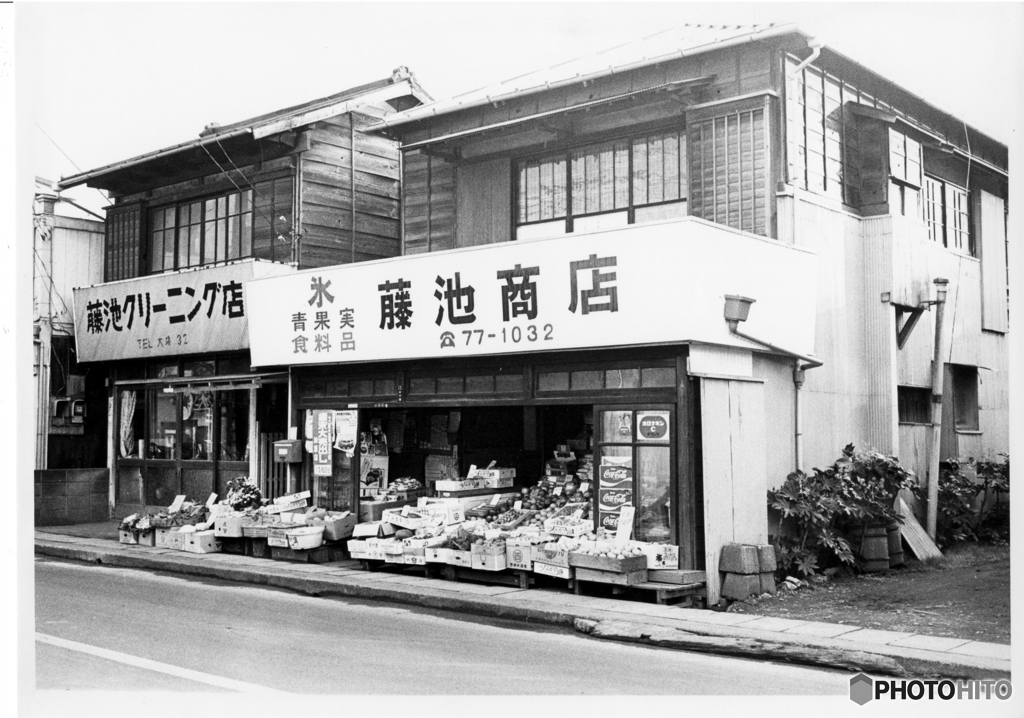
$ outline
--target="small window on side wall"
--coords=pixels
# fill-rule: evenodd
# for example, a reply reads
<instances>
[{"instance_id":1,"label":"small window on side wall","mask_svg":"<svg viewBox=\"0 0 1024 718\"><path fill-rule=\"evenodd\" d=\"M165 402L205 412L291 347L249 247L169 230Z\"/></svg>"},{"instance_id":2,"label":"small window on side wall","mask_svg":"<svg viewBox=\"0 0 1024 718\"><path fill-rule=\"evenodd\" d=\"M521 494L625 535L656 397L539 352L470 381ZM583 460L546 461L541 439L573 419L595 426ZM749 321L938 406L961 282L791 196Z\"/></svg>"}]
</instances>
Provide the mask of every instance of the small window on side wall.
<instances>
[{"instance_id":1,"label":"small window on side wall","mask_svg":"<svg viewBox=\"0 0 1024 718\"><path fill-rule=\"evenodd\" d=\"M924 387L898 386L898 419L899 423L926 424L931 423L931 388Z\"/></svg>"},{"instance_id":2,"label":"small window on side wall","mask_svg":"<svg viewBox=\"0 0 1024 718\"><path fill-rule=\"evenodd\" d=\"M978 371L977 367L961 365L950 365L950 372L952 381L951 392L953 404L954 427L959 431L979 431L978 376Z\"/></svg>"}]
</instances>

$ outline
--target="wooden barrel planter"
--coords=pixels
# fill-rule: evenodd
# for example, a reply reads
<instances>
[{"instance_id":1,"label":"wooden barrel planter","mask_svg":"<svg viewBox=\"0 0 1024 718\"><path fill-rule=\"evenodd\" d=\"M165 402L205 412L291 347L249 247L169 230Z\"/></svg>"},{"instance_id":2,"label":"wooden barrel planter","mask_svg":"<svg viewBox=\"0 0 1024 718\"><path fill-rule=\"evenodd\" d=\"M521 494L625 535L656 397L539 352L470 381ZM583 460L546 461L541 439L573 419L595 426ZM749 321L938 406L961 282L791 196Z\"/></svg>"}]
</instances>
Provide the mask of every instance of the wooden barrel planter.
<instances>
[{"instance_id":1,"label":"wooden barrel planter","mask_svg":"<svg viewBox=\"0 0 1024 718\"><path fill-rule=\"evenodd\" d=\"M886 525L865 526L860 548L860 554L864 562L864 571L874 571L887 570L890 566L888 530Z\"/></svg>"},{"instance_id":2,"label":"wooden barrel planter","mask_svg":"<svg viewBox=\"0 0 1024 718\"><path fill-rule=\"evenodd\" d=\"M899 522L894 521L887 525L887 538L889 559L888 563L890 568L894 568L905 564L905 558L902 543L901 529Z\"/></svg>"}]
</instances>

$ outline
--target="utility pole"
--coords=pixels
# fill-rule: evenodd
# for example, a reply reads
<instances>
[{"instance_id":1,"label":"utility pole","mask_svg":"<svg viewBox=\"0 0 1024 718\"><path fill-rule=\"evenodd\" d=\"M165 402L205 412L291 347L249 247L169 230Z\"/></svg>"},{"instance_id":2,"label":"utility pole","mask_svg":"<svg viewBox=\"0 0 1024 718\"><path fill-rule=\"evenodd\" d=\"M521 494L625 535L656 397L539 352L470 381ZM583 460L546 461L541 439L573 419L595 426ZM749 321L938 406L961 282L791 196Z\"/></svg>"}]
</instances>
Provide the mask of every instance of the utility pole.
<instances>
[{"instance_id":1,"label":"utility pole","mask_svg":"<svg viewBox=\"0 0 1024 718\"><path fill-rule=\"evenodd\" d=\"M939 485L939 474L944 370L942 336L944 309L947 291L948 279L938 278L934 280L936 287L936 300L932 302L936 306L934 352L931 370L932 401L931 408L931 437L928 474L927 533L934 541L936 537Z\"/></svg>"}]
</instances>

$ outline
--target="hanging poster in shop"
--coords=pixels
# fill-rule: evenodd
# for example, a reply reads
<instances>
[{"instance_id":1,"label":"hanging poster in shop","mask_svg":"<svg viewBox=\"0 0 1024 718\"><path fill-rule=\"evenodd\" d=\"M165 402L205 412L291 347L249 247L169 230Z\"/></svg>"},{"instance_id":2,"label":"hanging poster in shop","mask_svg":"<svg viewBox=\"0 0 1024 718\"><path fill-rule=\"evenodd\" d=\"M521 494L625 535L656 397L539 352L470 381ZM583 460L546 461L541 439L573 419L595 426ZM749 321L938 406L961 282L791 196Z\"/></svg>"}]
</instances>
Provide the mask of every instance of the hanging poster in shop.
<instances>
[{"instance_id":1,"label":"hanging poster in shop","mask_svg":"<svg viewBox=\"0 0 1024 718\"><path fill-rule=\"evenodd\" d=\"M625 506L633 506L633 486L630 484L616 488L601 488L598 493L598 499L599 509L603 511L616 511Z\"/></svg>"},{"instance_id":2,"label":"hanging poster in shop","mask_svg":"<svg viewBox=\"0 0 1024 718\"><path fill-rule=\"evenodd\" d=\"M606 531L617 531L620 515L620 511L609 512L601 511L599 514L599 527L604 529Z\"/></svg>"},{"instance_id":3,"label":"hanging poster in shop","mask_svg":"<svg viewBox=\"0 0 1024 718\"><path fill-rule=\"evenodd\" d=\"M357 410L334 411L335 439L334 447L351 458L354 454L357 440L358 430L358 414Z\"/></svg>"},{"instance_id":4,"label":"hanging poster in shop","mask_svg":"<svg viewBox=\"0 0 1024 718\"><path fill-rule=\"evenodd\" d=\"M314 427L313 449L312 453L313 459L313 476L332 476L332 453L333 423L334 412L329 410L315 410L313 419Z\"/></svg>"},{"instance_id":5,"label":"hanging poster in shop","mask_svg":"<svg viewBox=\"0 0 1024 718\"><path fill-rule=\"evenodd\" d=\"M540 241L503 243L312 269L247 283L245 297L250 318L249 333L253 366L294 365L469 356L697 341L747 348L748 344L730 334L721 314L725 294L739 294L756 298L758 310L750 329L796 351L813 353L815 307L805 299L814 292L815 254L688 218L677 222L654 224ZM807 277L812 284L777 282L779 275Z\"/></svg>"},{"instance_id":6,"label":"hanging poster in shop","mask_svg":"<svg viewBox=\"0 0 1024 718\"><path fill-rule=\"evenodd\" d=\"M637 411L637 424L638 440L642 442L668 442L670 435L670 411Z\"/></svg>"}]
</instances>

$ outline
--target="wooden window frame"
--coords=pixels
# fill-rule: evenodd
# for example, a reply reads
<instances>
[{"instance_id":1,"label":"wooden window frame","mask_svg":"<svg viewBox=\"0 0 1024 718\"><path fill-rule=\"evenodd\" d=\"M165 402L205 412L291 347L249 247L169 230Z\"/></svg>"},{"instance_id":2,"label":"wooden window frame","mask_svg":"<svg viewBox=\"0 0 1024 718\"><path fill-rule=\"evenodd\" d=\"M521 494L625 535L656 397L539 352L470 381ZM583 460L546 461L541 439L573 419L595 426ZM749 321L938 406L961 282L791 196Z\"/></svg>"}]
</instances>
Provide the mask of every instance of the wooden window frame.
<instances>
[{"instance_id":1,"label":"wooden window frame","mask_svg":"<svg viewBox=\"0 0 1024 718\"><path fill-rule=\"evenodd\" d=\"M154 207L150 212L151 216L171 214L174 220L169 228L165 223L159 228L153 223L146 227L147 268L149 275L205 266L212 266L251 257L255 227L255 190L253 186L243 188L187 198ZM249 250L247 254L241 252L244 243L239 233L239 256L227 257L227 242L228 228L233 217L238 217L240 229L245 214L249 214ZM187 251L189 259L185 265L180 262L182 243L189 244L188 228L198 225L199 237L198 256L193 259L191 251ZM199 204L198 222L193 222L190 214L188 224L183 225L181 221L181 211L190 212L189 207ZM167 256L167 243L169 236L174 245L173 252L174 266L168 267L162 258ZM223 220L225 231L225 257L219 255L219 227ZM159 264L154 252L154 237L157 232L162 233L161 255ZM238 195L238 212L232 215L229 211L231 195ZM213 261L207 261L207 244L214 241ZM209 202L214 202L214 218L206 216ZM222 218L218 210L223 199L226 214ZM214 237L209 237L207 228L212 223L214 227Z\"/></svg>"},{"instance_id":2,"label":"wooden window frame","mask_svg":"<svg viewBox=\"0 0 1024 718\"><path fill-rule=\"evenodd\" d=\"M977 258L976 234L973 230L973 215L970 190L948 181L932 175L923 174L924 188L922 202L924 209L924 220L928 228L928 236L930 240L938 242L944 247L959 254ZM960 197L962 210L950 206L952 197ZM935 217L929 217L929 209L936 209ZM962 225L958 226L956 218L962 219ZM930 192L934 192L935 196L929 197Z\"/></svg>"},{"instance_id":3,"label":"wooden window frame","mask_svg":"<svg viewBox=\"0 0 1024 718\"><path fill-rule=\"evenodd\" d=\"M686 128L677 124L669 127L652 128L643 132L617 135L566 146L557 150L525 156L514 161L513 207L514 229L564 220L566 234L574 232L574 220L617 213L626 213L628 225L635 224L635 209L687 203L689 199L689 172L687 136ZM597 148L613 147L621 143L625 145L627 180L627 202L625 206L588 212L574 212L573 182L574 178L573 166L575 158ZM675 199L637 203L635 188L635 148L638 141L675 134L677 138L677 152L680 156L677 177L680 196ZM527 166L545 162L564 163L565 170L564 183L564 201L553 200L553 206L564 205L564 214L535 220L523 220L528 214L522 193L523 171ZM611 182L612 203L615 204L616 183L614 173ZM614 148L612 154L612 167L616 166Z\"/></svg>"}]
</instances>

